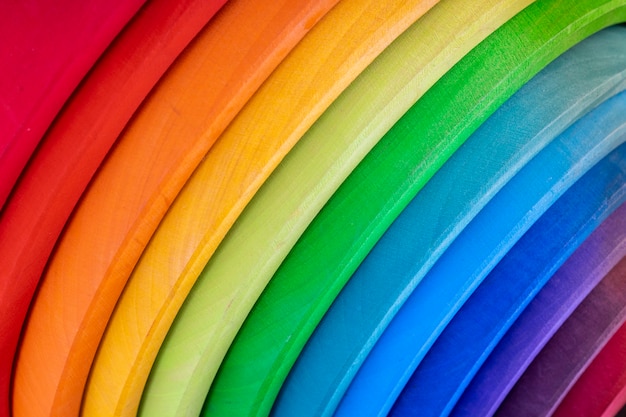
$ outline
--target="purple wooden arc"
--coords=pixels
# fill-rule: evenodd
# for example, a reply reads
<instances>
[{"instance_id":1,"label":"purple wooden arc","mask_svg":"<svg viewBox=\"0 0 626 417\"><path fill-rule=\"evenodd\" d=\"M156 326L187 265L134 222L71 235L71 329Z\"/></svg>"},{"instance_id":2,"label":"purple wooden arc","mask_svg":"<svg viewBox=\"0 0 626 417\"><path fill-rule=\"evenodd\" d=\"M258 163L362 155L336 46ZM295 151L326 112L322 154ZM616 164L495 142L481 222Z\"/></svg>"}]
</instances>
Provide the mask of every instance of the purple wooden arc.
<instances>
[{"instance_id":1,"label":"purple wooden arc","mask_svg":"<svg viewBox=\"0 0 626 417\"><path fill-rule=\"evenodd\" d=\"M509 417L522 416L526 417L550 415L554 411L567 392L597 354L626 319L626 266L621 264L613 269L583 301L550 340L527 369L496 412L496 416Z\"/></svg>"},{"instance_id":2,"label":"purple wooden arc","mask_svg":"<svg viewBox=\"0 0 626 417\"><path fill-rule=\"evenodd\" d=\"M623 204L595 230L563 265L538 294L499 343L470 384L452 412L452 416L467 416L488 415L494 412L511 388L541 349L580 303L598 283L619 261L626 253L626 205Z\"/></svg>"}]
</instances>

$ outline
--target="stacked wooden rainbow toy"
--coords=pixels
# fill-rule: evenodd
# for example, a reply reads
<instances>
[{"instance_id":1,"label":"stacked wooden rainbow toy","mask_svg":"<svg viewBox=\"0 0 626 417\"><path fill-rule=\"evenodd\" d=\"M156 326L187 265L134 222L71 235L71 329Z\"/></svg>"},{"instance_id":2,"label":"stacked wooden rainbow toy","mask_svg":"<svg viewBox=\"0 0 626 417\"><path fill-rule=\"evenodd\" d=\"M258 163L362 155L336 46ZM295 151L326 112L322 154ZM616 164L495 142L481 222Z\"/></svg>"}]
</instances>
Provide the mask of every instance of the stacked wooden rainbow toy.
<instances>
[{"instance_id":1,"label":"stacked wooden rainbow toy","mask_svg":"<svg viewBox=\"0 0 626 417\"><path fill-rule=\"evenodd\" d=\"M626 404L626 40L626 0L4 0L0 10L0 416L406 416L614 416Z\"/></svg>"}]
</instances>

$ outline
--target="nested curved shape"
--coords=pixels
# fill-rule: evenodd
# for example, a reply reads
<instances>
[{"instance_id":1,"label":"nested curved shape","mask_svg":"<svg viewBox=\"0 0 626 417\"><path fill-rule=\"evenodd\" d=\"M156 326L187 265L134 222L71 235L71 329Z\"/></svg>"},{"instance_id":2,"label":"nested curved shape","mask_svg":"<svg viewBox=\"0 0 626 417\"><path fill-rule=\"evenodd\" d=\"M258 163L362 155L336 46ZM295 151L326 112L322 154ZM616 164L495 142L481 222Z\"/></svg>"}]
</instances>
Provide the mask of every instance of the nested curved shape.
<instances>
[{"instance_id":1,"label":"nested curved shape","mask_svg":"<svg viewBox=\"0 0 626 417\"><path fill-rule=\"evenodd\" d=\"M626 366L624 360L626 356L626 327L624 323L603 348L568 392L553 414L556 417L570 416L574 417L615 415L624 404L624 396L623 392L626 388ZM626 275L626 259L622 258L617 268L621 268Z\"/></svg>"},{"instance_id":2,"label":"nested curved shape","mask_svg":"<svg viewBox=\"0 0 626 417\"><path fill-rule=\"evenodd\" d=\"M577 3L574 7L553 2L539 2L525 9L474 49L425 94L387 134L356 168L313 221L277 271L245 321L223 362L207 398L205 413L226 414L237 405L243 414L269 409L275 395L305 342L340 289L385 229L444 161L499 105L541 68L569 47L592 33L615 22L623 20L625 11L619 3ZM510 55L501 52L516 51Z\"/></svg>"},{"instance_id":3,"label":"nested curved shape","mask_svg":"<svg viewBox=\"0 0 626 417\"><path fill-rule=\"evenodd\" d=\"M622 262L612 269L576 309L539 353L507 396L496 412L495 416L538 416L553 412L570 388L626 320L626 263Z\"/></svg>"},{"instance_id":4,"label":"nested curved shape","mask_svg":"<svg viewBox=\"0 0 626 417\"><path fill-rule=\"evenodd\" d=\"M175 0L155 0L142 8L108 48L66 103L45 135L0 214L0 316L13 319L0 321L2 337L0 350L3 397L9 398L9 380L19 335L30 303L49 256L71 212L103 159L141 102L175 59L225 1Z\"/></svg>"},{"instance_id":5,"label":"nested curved shape","mask_svg":"<svg viewBox=\"0 0 626 417\"><path fill-rule=\"evenodd\" d=\"M152 385L160 381L162 396L172 403L172 389L168 382L183 369L190 369L197 381L203 381L205 392L236 330L249 311L254 301L304 228L354 166L403 112L457 60L489 32L486 28L494 28L526 3L506 4L494 2L477 5L476 9L486 10L484 21L475 22L475 10L470 8L456 16L455 26L450 17L455 9L455 2L437 6L414 24L386 49L350 86L321 117L290 152L247 206L195 284L160 352L145 397L152 396ZM176 246L184 206L175 204L163 224L170 222L167 228L161 228L151 243L152 253L145 253L134 274L138 283L129 285L135 295L124 300L126 314L118 314L114 337L109 338L108 351L112 354L126 328L133 328L128 319L136 302L149 286L154 285L155 271L166 255L165 248ZM194 265L206 261L221 236L216 227L197 226L211 218L209 210L203 209L206 213L193 223L196 230L206 230L206 236L194 253ZM189 267L167 284L176 293L174 302L164 297L163 309L170 308L176 310L199 272ZM154 340L163 340L155 326L169 326L171 318L155 308L155 320L152 328L142 325L145 347ZM198 204L201 185L187 189ZM146 349L134 352L138 361L144 361ZM196 240L185 238L185 247L194 247ZM445 22L450 28L445 33L439 28ZM183 383L195 389L193 379ZM182 342L194 338L194 344ZM210 305L214 308L208 311L205 305Z\"/></svg>"},{"instance_id":6,"label":"nested curved shape","mask_svg":"<svg viewBox=\"0 0 626 417\"><path fill-rule=\"evenodd\" d=\"M60 412L64 417L78 413L89 370L106 325L123 288L145 246L174 198L213 144L264 81L325 12L335 4L336 0L277 1L266 4L248 0L229 3L199 34L162 79L144 102L95 175L58 242L44 275L25 327L16 367L13 399L16 416L33 407L37 415ZM46 346L46 355L41 355L41 346Z\"/></svg>"},{"instance_id":7,"label":"nested curved shape","mask_svg":"<svg viewBox=\"0 0 626 417\"><path fill-rule=\"evenodd\" d=\"M275 413L285 406L284 412L302 403L301 407L311 406L307 399L329 386L345 387L357 375L343 399L341 389L334 393L343 403L337 415L361 414L389 407L397 393L396 385L403 376L411 354L407 354L404 361L398 357L396 343L388 345L389 351L379 353L380 358L393 357L397 360L367 361L367 356L378 339L394 315L436 260L487 202L538 152L574 121L598 103L626 87L626 51L621 51L626 30L611 29L596 35L569 50L534 77L490 117L451 157L416 196L385 233L344 287L314 332L290 373L274 408ZM400 332L406 336L412 333L417 321L421 328L433 329L438 327L439 316L425 312L405 324L410 328ZM415 347L421 344L415 336L402 345ZM358 370L365 360L364 372ZM358 404L363 404L363 409L355 410Z\"/></svg>"},{"instance_id":8,"label":"nested curved shape","mask_svg":"<svg viewBox=\"0 0 626 417\"><path fill-rule=\"evenodd\" d=\"M454 416L464 415L468 416L493 414L508 392L535 356L571 313L598 283L626 254L626 205L622 205L598 228L564 264L550 280L544 289L538 293L491 353L463 394L452 412ZM589 398L590 405L598 395L580 395L576 398Z\"/></svg>"},{"instance_id":9,"label":"nested curved shape","mask_svg":"<svg viewBox=\"0 0 626 417\"><path fill-rule=\"evenodd\" d=\"M35 2L9 1L0 3L0 38L4 40L0 46L0 137L0 209L2 208L18 177L46 131L71 94L108 46L145 2L145 0L117 1L100 0L88 2L78 0L48 1Z\"/></svg>"},{"instance_id":10,"label":"nested curved shape","mask_svg":"<svg viewBox=\"0 0 626 417\"><path fill-rule=\"evenodd\" d=\"M626 199L626 188L623 158L626 152L626 145L621 145L626 139L626 92L604 103L574 124L563 134L564 140L552 144L530 162L502 191L485 209L488 221L479 226L476 222L484 216L482 211L449 249L444 256L448 263L445 268L450 273L437 277L455 280L480 265L480 273L470 278L473 282L457 289L457 294L472 294L441 299L434 291L432 297L448 305L462 305L432 345L413 373L393 407L391 415L448 415L468 383L505 333L529 303L567 258L598 225ZM510 212L520 219L507 231L501 228L501 219L510 217ZM517 184L517 195L506 193L512 184ZM457 243L468 248L467 242L474 248L459 253ZM499 211L490 205L500 199ZM536 174L528 176L523 175L532 171ZM468 239L464 246L460 239ZM617 150L604 157L617 146ZM597 129L602 124L607 129ZM539 194L534 190L544 188Z\"/></svg>"},{"instance_id":11,"label":"nested curved shape","mask_svg":"<svg viewBox=\"0 0 626 417\"><path fill-rule=\"evenodd\" d=\"M150 244L150 249L144 254L118 304L112 321L106 332L90 376L83 407L87 414L111 407L133 413L135 409L129 404L138 404L154 357L183 299L191 286L212 252L238 215L279 162L316 119L348 84L398 35L427 10L435 2L430 1L392 2L342 1L327 13L280 64L229 126L203 160L187 183ZM169 391L166 404L155 403L156 411L148 411L151 397L147 393L142 408L144 413L187 412L200 407L205 396L210 372L194 373L184 382L172 387L171 378L166 380ZM119 349L119 343L138 328L126 350ZM219 351L219 344L229 345L225 336L216 338L211 344ZM220 301L225 299L223 291L214 295ZM184 372L181 366L175 371L179 379ZM142 345L143 336L150 336L146 345ZM134 315L139 305L144 306L138 315ZM233 302L229 311L236 311ZM216 304L215 313L221 315ZM146 299L146 290L152 295ZM173 296L177 301L168 303Z\"/></svg>"}]
</instances>

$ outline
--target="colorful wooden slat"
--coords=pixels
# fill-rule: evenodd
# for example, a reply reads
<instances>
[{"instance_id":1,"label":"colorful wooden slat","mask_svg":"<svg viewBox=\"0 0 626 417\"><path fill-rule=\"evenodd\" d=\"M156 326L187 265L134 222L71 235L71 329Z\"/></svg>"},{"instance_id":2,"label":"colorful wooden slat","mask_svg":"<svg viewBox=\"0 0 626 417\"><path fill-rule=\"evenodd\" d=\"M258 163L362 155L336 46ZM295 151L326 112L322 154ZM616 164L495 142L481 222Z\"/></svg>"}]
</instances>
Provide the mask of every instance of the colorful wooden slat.
<instances>
[{"instance_id":1,"label":"colorful wooden slat","mask_svg":"<svg viewBox=\"0 0 626 417\"><path fill-rule=\"evenodd\" d=\"M34 408L40 416L61 408L63 416L77 414L91 363L107 322L126 281L143 249L171 202L217 138L262 83L290 51L337 0L276 1L268 5L248 0L239 0L229 4L202 32L174 65L145 102L103 164L82 199L57 246L31 310L17 364L13 399L15 414ZM47 348L45 357L40 350L42 345ZM264 26L257 25L258 20L269 23Z\"/></svg>"},{"instance_id":2,"label":"colorful wooden slat","mask_svg":"<svg viewBox=\"0 0 626 417\"><path fill-rule=\"evenodd\" d=\"M589 363L599 352L626 319L626 265L622 263L617 265L585 299L559 329L536 357L510 392L496 412L495 416L536 416L551 415L571 386L585 370Z\"/></svg>"},{"instance_id":3,"label":"colorful wooden slat","mask_svg":"<svg viewBox=\"0 0 626 417\"><path fill-rule=\"evenodd\" d=\"M620 398L620 394L626 387L626 328L626 324L623 324L595 358L568 392L563 400L553 414L554 417L573 417L600 416L606 413L615 414L610 409L614 403L621 403L616 407L620 409L624 402ZM626 258L623 258L617 267L626 275Z\"/></svg>"},{"instance_id":4,"label":"colorful wooden slat","mask_svg":"<svg viewBox=\"0 0 626 417\"><path fill-rule=\"evenodd\" d=\"M566 262L537 295L505 335L488 358L461 397L451 415L458 416L492 415L506 395L535 356L571 313L597 284L626 254L626 205L622 205L596 230Z\"/></svg>"},{"instance_id":5,"label":"colorful wooden slat","mask_svg":"<svg viewBox=\"0 0 626 417\"><path fill-rule=\"evenodd\" d=\"M8 384L18 338L32 297L49 256L72 210L104 157L140 103L174 60L225 1L167 0L156 0L141 9L130 24L121 32L69 100L45 136L0 215L0 316L12 318L1 322L3 338L0 347L3 397L9 399Z\"/></svg>"},{"instance_id":6,"label":"colorful wooden slat","mask_svg":"<svg viewBox=\"0 0 626 417\"><path fill-rule=\"evenodd\" d=\"M47 129L70 95L107 47L143 4L145 0L116 1L94 0L87 2L79 0L41 0L36 2L18 1L5 1L0 4L0 44L0 150L0 209L2 208L18 177Z\"/></svg>"},{"instance_id":7,"label":"colorful wooden slat","mask_svg":"<svg viewBox=\"0 0 626 417\"><path fill-rule=\"evenodd\" d=\"M387 324L432 264L464 227L501 187L537 152L590 107L624 88L626 52L620 50L626 36L626 30L613 29L601 32L573 48L537 75L490 117L451 157L416 196L372 250L348 282L320 323L290 373L274 407L275 415L303 414L298 408L314 408L309 400L331 387L322 402L326 408L339 399ZM369 366L366 373L359 373L359 381L352 384L336 415L359 414L382 409L404 373L399 361L380 361L382 369ZM425 314L420 320L422 328L428 328L427 320L436 316ZM362 404L364 409L356 411L347 403ZM394 345L390 345L392 352L381 353L381 357L393 355ZM622 58L612 62L621 52ZM365 388L371 383L376 389Z\"/></svg>"},{"instance_id":8,"label":"colorful wooden slat","mask_svg":"<svg viewBox=\"0 0 626 417\"><path fill-rule=\"evenodd\" d=\"M556 187L538 200L532 189L544 181L544 172L528 178L527 187L517 188L525 197L508 199L509 204L500 206L500 216L507 217L504 213L510 205L525 206L519 201L529 197L529 217L533 219L534 204L551 206L504 256L458 311L432 346L411 377L394 406L391 415L419 415L428 416L449 414L466 386L498 342L536 294L569 256L596 227L626 199L626 173L621 159L626 155L626 146L622 146L604 161L593 168L560 197L561 191ZM585 148L585 140L580 141L581 150L575 142L565 143L556 150L570 165L564 177L554 176L567 187L572 181L566 177L579 175L604 154L594 143L610 142L617 143L626 141L626 92L609 100L568 129L594 140ZM497 213L490 211L492 223L481 229L482 234L499 233ZM582 126L586 121L595 126L605 124L613 129L594 131L593 136ZM555 157L543 159L540 153L528 166L540 159L540 164L563 164ZM482 246L487 239L475 238L471 245ZM459 303L454 297L443 301L450 305ZM465 263L466 257L457 256L453 261ZM545 174L554 175L555 170L545 169ZM468 255L484 253L482 249ZM455 271L463 271L463 267L456 267ZM490 262L489 255L482 262ZM492 253L500 250L494 246ZM507 236L501 241L506 245Z\"/></svg>"},{"instance_id":9,"label":"colorful wooden slat","mask_svg":"<svg viewBox=\"0 0 626 417\"><path fill-rule=\"evenodd\" d=\"M156 235L151 244L153 250L146 253L116 310L116 317L106 334L89 380L83 406L86 413L112 414L114 408L127 410L131 415L136 411L132 404L138 404L151 366L145 351L140 351L142 336L132 338L138 342L128 345L128 355L118 347L138 325L132 319L139 305L155 305L154 315L162 314L157 307L160 299L167 301L171 295L166 289L180 290L178 275L188 276L188 289L232 223L270 173L316 118L334 99L391 41L431 7L434 1L375 2L344 0L333 8L290 54L273 73L220 138L197 169L164 222L164 232ZM180 401L168 396L168 408L200 408L206 393L210 372L190 374L186 384L180 384ZM154 334L152 314L144 315L149 309L142 309L139 321L144 334ZM155 340L149 357L154 358L169 326L166 320L161 326L161 337ZM213 297L221 303L227 298L225 285ZM164 268L163 257L172 252L185 254L170 259ZM153 275L162 276L162 287L158 288ZM175 317L177 308L171 308L169 323ZM218 304L214 304L215 315L222 316ZM179 306L186 294L182 291L178 296ZM224 346L228 347L228 339L219 337ZM146 300L145 291L151 291L152 297ZM164 407L159 404L158 409L163 414ZM192 375L200 377L197 383Z\"/></svg>"},{"instance_id":10,"label":"colorful wooden slat","mask_svg":"<svg viewBox=\"0 0 626 417\"><path fill-rule=\"evenodd\" d=\"M38 0L0 5L0 33L6 41L0 47L0 129L12 134L0 137L0 300L1 310L0 369L0 415L30 415L149 415L197 413L219 366L202 415L267 415L292 364L329 305L368 252L406 205L421 199L435 207L438 200L429 192L449 165L467 152L476 158L495 157L507 141L498 141L489 149L471 146L472 139L456 150L510 95L563 50L599 29L626 19L625 0L585 0L565 5L556 0L539 0L516 17L512 16L534 0L490 0L461 5L445 0L424 17L420 16L439 0L413 0L397 9L385 2L362 8L348 5L372 0L281 0L272 3L232 0L181 55L181 51L226 0L162 0L115 3ZM417 288L388 327L382 332L410 292L398 287L400 296L379 298L381 318L369 306L387 287L374 284L356 295L368 302L343 303L343 292L338 302L372 325L356 330L358 320L345 320L336 340L361 332L345 346L344 368L321 349L305 360L323 380L317 381L303 368L305 385L290 377L273 410L274 415L331 415L365 357L338 415L378 413L389 389L367 392L378 380L404 385L394 372L407 366L369 360L394 347L397 329L411 330L405 312L416 294L435 300L449 289L432 276L453 266L451 242L475 214L499 223L491 209L524 177L526 160L539 151L536 161L551 153L550 164L573 152L589 165L620 140L582 151L574 146L557 155L537 142L510 156L508 170L494 170L490 187L474 202L471 192L455 196L470 207L443 240L433 242L422 275L439 259L423 283L414 278L408 285ZM486 285L518 253L517 244L451 323L419 372L439 355L444 372L461 378L446 391L436 386L427 400L449 410L498 337L489 339L478 359L470 354L479 339L469 338L460 357L444 341L463 320L481 324L492 299ZM548 359L551 375L538 383L556 392L543 407L552 411L584 369L593 370L593 357L620 323L623 307L593 301L582 322L597 312L604 317L573 351L574 368ZM589 108L622 89L621 70L609 76L588 53L604 83L588 90L578 81L546 87L580 94L581 101L552 117L540 136L557 134ZM594 414L614 415L626 401L619 366L595 379L595 398L570 392L576 406L595 404ZM551 289L565 300L552 319L560 324L593 285L588 275L582 285ZM546 347L521 381L544 359L567 347L557 341L580 333L575 313ZM545 217L530 231L573 223L594 200L590 197L547 226ZM420 331L445 323L480 281L478 275L442 320L435 310ZM517 238L502 237L496 256L482 254L481 278ZM519 312L549 274L528 277L527 295L514 297ZM571 175L534 208L522 232L577 174ZM43 279L25 326L17 360L14 356L26 312L47 262ZM560 256L545 264L556 268L569 248L546 238ZM449 362L463 356L472 369L462 377ZM496 406L469 399L471 415ZM551 309L543 293L551 288L552 279L531 305ZM500 331L508 326L515 314L496 314ZM584 263L597 279L616 259L599 267ZM537 349L556 328L527 341ZM470 53L469 49L506 20L511 20ZM604 363L623 360L623 352L615 350ZM385 359L415 353L394 349ZM336 312L334 308L320 326L320 334ZM435 336L417 346L421 356ZM595 126L588 137L603 133L606 126ZM514 214L524 205L511 197ZM514 287L511 283L496 292L502 296ZM613 185L624 189L623 175ZM177 55L179 59L156 85ZM615 242L611 254L624 249Z\"/></svg>"},{"instance_id":11,"label":"colorful wooden slat","mask_svg":"<svg viewBox=\"0 0 626 417\"><path fill-rule=\"evenodd\" d=\"M503 35L489 38L471 52L430 90L391 130L355 170L311 224L274 276L240 330L218 373L205 404L205 412L217 415L236 412L244 414L263 412L269 409L282 382L306 340L334 297L358 264L392 220L443 162L501 103L542 67L574 43L603 27L622 20L625 10L615 3L603 7L597 2L563 6L557 2L538 2L523 11L496 32ZM332 217L339 223L328 222L325 214L337 209L345 211ZM494 54L510 47L515 55ZM443 132L449 132L444 145L436 146L444 136ZM383 168L380 174L370 164ZM332 231L332 238L324 239Z\"/></svg>"},{"instance_id":12,"label":"colorful wooden slat","mask_svg":"<svg viewBox=\"0 0 626 417\"><path fill-rule=\"evenodd\" d=\"M483 4L489 20L477 26L469 25L466 32L451 30L447 35L433 30L442 22L450 22L456 2L446 2L438 5L410 28L396 41L346 90L288 155L248 205L196 283L160 353L150 381L161 381L161 392L167 392L172 375L180 375L182 369L194 369L194 379L204 378L206 391L209 377L217 368L236 330L247 314L256 298L297 238L328 197L382 134L383 129L392 125L408 106L454 62L451 57L464 54L478 41L475 36L486 37L485 27L496 26L514 13L513 6L495 2ZM475 20L473 10L468 9L464 14L457 14L459 30L464 22ZM176 240L173 230L161 238L171 246ZM206 312L206 304L214 306L228 305L226 312L219 308ZM153 285L152 274L144 273L144 283ZM396 89L406 80L411 80L399 93ZM179 293L186 291L177 283L173 288ZM151 382L145 395L152 395ZM193 345L181 341L196 339ZM120 314L119 326L126 322ZM420 47L423 42L431 47ZM111 342L111 353L116 344ZM160 260L166 251L161 251Z\"/></svg>"}]
</instances>

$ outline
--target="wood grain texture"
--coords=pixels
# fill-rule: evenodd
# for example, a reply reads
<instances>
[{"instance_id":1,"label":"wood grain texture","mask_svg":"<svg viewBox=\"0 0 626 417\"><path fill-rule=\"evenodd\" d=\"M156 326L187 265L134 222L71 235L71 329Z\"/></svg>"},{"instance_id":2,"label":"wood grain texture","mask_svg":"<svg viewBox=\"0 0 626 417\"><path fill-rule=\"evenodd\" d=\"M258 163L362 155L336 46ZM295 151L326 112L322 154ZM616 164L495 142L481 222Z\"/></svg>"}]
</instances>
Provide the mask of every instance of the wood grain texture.
<instances>
[{"instance_id":1,"label":"wood grain texture","mask_svg":"<svg viewBox=\"0 0 626 417\"><path fill-rule=\"evenodd\" d=\"M274 413L297 414L293 408L315 408L311 400L328 389L343 402L336 415L357 415L385 408L404 375L407 364L402 359L377 361L377 366L366 358L391 319L435 261L467 224L493 196L525 163L576 119L603 100L626 87L626 50L620 54L626 35L626 30L596 34L557 59L525 85L490 117L451 157L416 196L385 233L341 291L310 338L291 371L274 406ZM432 329L436 315L424 313L419 320L421 329ZM400 357L396 343L389 345L390 352L380 352L380 358ZM355 410L347 403L362 404L367 410ZM414 333L414 317L405 335ZM419 342L413 339L404 346L420 346ZM358 369L365 360L367 372ZM330 396L321 401L328 405ZM357 381L351 381L358 370ZM341 398L349 383L348 393ZM405 359L413 358L408 352Z\"/></svg>"},{"instance_id":2,"label":"wood grain texture","mask_svg":"<svg viewBox=\"0 0 626 417\"><path fill-rule=\"evenodd\" d=\"M457 60L489 32L486 28L498 26L520 8L521 4L486 3L475 7L485 12L485 20L475 21L476 10L469 8L455 16L458 26L451 26L450 32L434 31L444 22L451 25L451 15L458 3L449 1L436 7L412 26L369 66L333 104L299 142L250 202L195 284L161 350L151 379L161 379L164 392L172 390L167 383L184 368L195 369L195 374L207 379L219 364L236 331L274 271L312 218L360 159L404 111ZM171 247L175 241L174 223L163 239ZM171 288L180 293L187 294L179 279ZM144 273L144 287L155 281L148 278L155 274ZM207 312L206 305L225 306ZM151 329L146 339L159 336ZM138 350L137 358L143 360L147 355ZM160 238L161 227L153 242ZM192 345L183 341L195 339ZM163 251L156 261L166 256ZM137 298L144 291L136 290ZM111 341L110 350L116 345Z\"/></svg>"},{"instance_id":3,"label":"wood grain texture","mask_svg":"<svg viewBox=\"0 0 626 417\"><path fill-rule=\"evenodd\" d=\"M551 143L521 169L481 210L450 245L415 288L383 333L368 356L343 401L344 412L362 408L356 400L365 398L367 394L379 389L375 374L389 372L391 376L380 377L384 391L389 393L384 404L387 411L420 364L448 323L474 290L497 263L560 194L570 186L582 172L581 167L588 169L601 155L609 152L620 138L611 138L608 130L595 133L593 119L580 125L585 128L575 132L567 131ZM418 390L411 389L404 408L430 401L423 398ZM437 390L446 386L446 381L433 388L433 398L437 398ZM450 368L450 381L455 376L454 372L463 369L459 366ZM621 122L616 111L608 120ZM593 158L586 154L591 150L595 151ZM563 151L572 147L572 153Z\"/></svg>"},{"instance_id":4,"label":"wood grain texture","mask_svg":"<svg viewBox=\"0 0 626 417\"><path fill-rule=\"evenodd\" d=\"M8 383L18 337L34 292L49 256L72 210L97 168L135 110L168 67L216 11L225 1L157 0L142 8L127 27L118 36L71 97L46 134L0 215L0 317L12 317L0 323L2 338L0 355L4 397L8 398Z\"/></svg>"},{"instance_id":5,"label":"wood grain texture","mask_svg":"<svg viewBox=\"0 0 626 417\"><path fill-rule=\"evenodd\" d=\"M228 5L200 34L170 70L145 102L103 164L82 199L58 244L32 308L17 364L14 394L15 415L33 409L39 415L59 414L64 416L77 414L88 372L106 324L125 283L143 249L171 202L213 143L266 78L323 14L335 4L335 0L307 1L284 1L263 5L253 1L238 1ZM41 346L46 346L46 355L41 355ZM257 25L260 15L265 25Z\"/></svg>"},{"instance_id":6,"label":"wood grain texture","mask_svg":"<svg viewBox=\"0 0 626 417\"><path fill-rule=\"evenodd\" d=\"M556 417L574 417L601 416L605 413L612 415L620 409L623 403L617 406L615 412L609 412L613 402L620 403L620 392L626 388L626 336L626 324L623 324L593 360L577 381L571 388L553 414ZM622 270L626 275L626 257L615 267Z\"/></svg>"},{"instance_id":7,"label":"wood grain texture","mask_svg":"<svg viewBox=\"0 0 626 417\"><path fill-rule=\"evenodd\" d=\"M553 412L569 389L585 370L589 364L626 320L626 264L620 263L601 282L584 300L550 340L531 364L511 391L495 414L497 416L538 416L549 415Z\"/></svg>"},{"instance_id":8,"label":"wood grain texture","mask_svg":"<svg viewBox=\"0 0 626 417\"><path fill-rule=\"evenodd\" d=\"M492 415L505 396L531 361L572 312L597 284L626 254L626 205L622 205L591 235L550 280L546 286L533 300L501 340L482 366L465 391L452 412L453 416ZM592 402L595 395L582 395ZM586 415L599 415L599 413L592 413Z\"/></svg>"},{"instance_id":9,"label":"wood grain texture","mask_svg":"<svg viewBox=\"0 0 626 417\"><path fill-rule=\"evenodd\" d=\"M471 295L445 327L416 369L393 407L391 415L439 416L450 413L459 397L484 361L529 303L567 258L598 225L626 199L626 175L625 169L626 145L594 167L564 193L555 186L547 196L535 201L533 186L543 182L544 174L539 172L528 178L535 184L518 189L520 193L527 193L530 202L527 206L532 227L510 248L505 235L502 245L510 249L479 285L464 291ZM626 93L621 97L623 106L615 106L615 100L610 100L571 127L577 127L601 111L606 115L593 121L617 126L611 118L617 117L623 123L616 128L622 130L613 141L626 141L626 120L623 116L626 108ZM580 150L574 142L561 147L560 152L568 160L568 152L579 155L596 154L591 158L572 159L570 167L561 181L568 188L572 181L566 177L577 171L583 172L600 157L595 149L582 141ZM500 233L498 226L490 227L499 221L497 213L491 212L491 224L481 230L483 234ZM546 199L549 209L534 222L532 201L542 206ZM611 129L596 135L596 142L608 142L601 135L611 135ZM561 164L556 158L542 159L542 164L549 163ZM472 245L482 246L486 239L472 239ZM508 217L504 212L512 206L502 205L499 216ZM453 298L442 301L449 305L462 304ZM509 200L510 204L525 206L518 200ZM455 256L456 262L464 262L467 257ZM483 262L491 262L488 256ZM469 256L483 252L475 251ZM554 171L546 169L553 176ZM492 252L498 253L497 246Z\"/></svg>"},{"instance_id":10,"label":"wood grain texture","mask_svg":"<svg viewBox=\"0 0 626 417\"><path fill-rule=\"evenodd\" d=\"M102 402L127 404L123 396L133 395L138 399L155 356L178 309L208 259L243 208L278 163L316 118L349 83L394 39L429 8L433 2L425 1L376 3L357 1L344 1L335 7L292 52L266 82L209 153L181 194L163 222L137 267L107 331L90 380L90 387L101 396L118 391ZM203 363L193 365L185 382L172 387L170 378L153 378L144 397L143 413L152 414L151 407L163 413L165 409L180 413L200 408L211 380L229 343L228 333L236 331L235 322L246 314L227 299L229 292L239 288L240 281L220 278L218 287L205 302L216 300L213 311L217 320L207 322L222 324L225 319L233 325L224 327L224 333L209 342L216 354ZM117 340L138 328L140 335L132 335L137 342L126 353L120 353ZM167 404L151 401L151 393L160 380L163 386L154 391L167 390ZM134 319L138 304L147 307L140 309L150 313ZM176 361L196 359L199 355L184 353ZM119 364L113 376L107 363ZM179 376L185 373L183 366L176 366L175 373ZM84 409L90 408L90 393L88 389ZM199 342L185 347L201 350ZM146 290L152 294L148 302L145 297ZM162 276L161 280L155 283L154 276ZM93 409L103 408L94 402ZM101 389L105 385L111 387L109 391Z\"/></svg>"},{"instance_id":11,"label":"wood grain texture","mask_svg":"<svg viewBox=\"0 0 626 417\"><path fill-rule=\"evenodd\" d=\"M72 92L106 48L146 0L116 1L95 0L88 3L78 0L45 0L36 2L7 1L0 3L0 38L4 40L0 45L0 136L0 210L4 204L19 175L47 129Z\"/></svg>"},{"instance_id":12,"label":"wood grain texture","mask_svg":"<svg viewBox=\"0 0 626 417\"><path fill-rule=\"evenodd\" d=\"M244 323L223 362L207 399L206 413L227 414L235 405L246 412L271 406L271 395L264 400L265 386L279 386L316 325L345 282L391 222L444 161L499 105L541 68L573 44L601 28L623 19L626 12L616 3L579 2L573 7L553 2L539 2L528 7L473 50L424 95L386 135L340 187L307 229L275 274Z\"/></svg>"}]
</instances>

